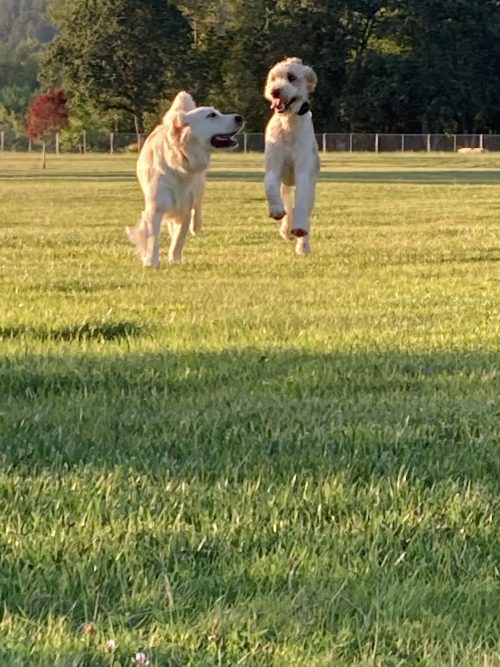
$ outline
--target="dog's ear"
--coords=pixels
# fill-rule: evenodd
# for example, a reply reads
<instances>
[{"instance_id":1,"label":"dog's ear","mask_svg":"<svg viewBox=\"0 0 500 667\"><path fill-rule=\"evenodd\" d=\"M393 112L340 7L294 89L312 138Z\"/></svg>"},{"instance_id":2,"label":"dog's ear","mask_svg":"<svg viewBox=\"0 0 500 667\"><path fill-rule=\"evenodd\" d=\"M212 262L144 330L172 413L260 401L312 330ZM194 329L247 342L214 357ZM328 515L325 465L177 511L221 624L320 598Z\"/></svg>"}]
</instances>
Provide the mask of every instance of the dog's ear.
<instances>
[{"instance_id":1,"label":"dog's ear","mask_svg":"<svg viewBox=\"0 0 500 667\"><path fill-rule=\"evenodd\" d=\"M180 91L176 96L173 101L171 107L173 110L186 111L184 112L190 111L196 108L196 105L191 95L185 91Z\"/></svg>"},{"instance_id":2,"label":"dog's ear","mask_svg":"<svg viewBox=\"0 0 500 667\"><path fill-rule=\"evenodd\" d=\"M186 121L186 114L182 111L178 111L172 114L171 123L171 131L172 137L177 143L181 143L182 135L189 131L189 127Z\"/></svg>"},{"instance_id":3,"label":"dog's ear","mask_svg":"<svg viewBox=\"0 0 500 667\"><path fill-rule=\"evenodd\" d=\"M191 95L184 91L180 91L176 96L173 101L171 105L164 115L162 121L163 124L168 124L173 116L178 112L188 112L196 108L196 105Z\"/></svg>"},{"instance_id":4,"label":"dog's ear","mask_svg":"<svg viewBox=\"0 0 500 667\"><path fill-rule=\"evenodd\" d=\"M176 111L173 115L172 122L173 126L178 129L186 126L186 116L185 112L181 111Z\"/></svg>"},{"instance_id":5,"label":"dog's ear","mask_svg":"<svg viewBox=\"0 0 500 667\"><path fill-rule=\"evenodd\" d=\"M308 66L304 66L305 72L305 76L307 84L308 92L311 93L315 90L317 83L317 76L313 69Z\"/></svg>"},{"instance_id":6,"label":"dog's ear","mask_svg":"<svg viewBox=\"0 0 500 667\"><path fill-rule=\"evenodd\" d=\"M181 159L185 154L186 148L189 140L190 128L186 120L186 114L182 111L171 111L167 116L165 124L168 126L167 139L168 143L172 151Z\"/></svg>"},{"instance_id":7,"label":"dog's ear","mask_svg":"<svg viewBox=\"0 0 500 667\"><path fill-rule=\"evenodd\" d=\"M170 108L163 117L162 122L165 125L172 127L178 127L183 125L185 121L185 115L184 111L176 109Z\"/></svg>"}]
</instances>

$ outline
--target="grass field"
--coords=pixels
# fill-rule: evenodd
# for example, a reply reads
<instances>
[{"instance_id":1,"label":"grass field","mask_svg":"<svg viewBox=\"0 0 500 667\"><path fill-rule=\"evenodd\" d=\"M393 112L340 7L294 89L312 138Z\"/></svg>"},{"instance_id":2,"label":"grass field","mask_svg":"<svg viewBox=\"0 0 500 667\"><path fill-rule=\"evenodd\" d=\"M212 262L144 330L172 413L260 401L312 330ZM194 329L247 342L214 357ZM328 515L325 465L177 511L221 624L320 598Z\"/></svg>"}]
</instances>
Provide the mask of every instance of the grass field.
<instances>
[{"instance_id":1,"label":"grass field","mask_svg":"<svg viewBox=\"0 0 500 667\"><path fill-rule=\"evenodd\" d=\"M490 155L331 155L324 159L313 225L313 257L299 261L266 216L262 180L262 156L216 156L207 189L204 235L187 241L184 264L143 271L123 233L142 208L132 156L50 156L44 173L36 156L0 153L0 666L130 666L133 654L143 650L153 666L262 666L347 667L364 665L493 667L500 664L500 263L500 158ZM111 638L117 650L105 651Z\"/></svg>"}]
</instances>

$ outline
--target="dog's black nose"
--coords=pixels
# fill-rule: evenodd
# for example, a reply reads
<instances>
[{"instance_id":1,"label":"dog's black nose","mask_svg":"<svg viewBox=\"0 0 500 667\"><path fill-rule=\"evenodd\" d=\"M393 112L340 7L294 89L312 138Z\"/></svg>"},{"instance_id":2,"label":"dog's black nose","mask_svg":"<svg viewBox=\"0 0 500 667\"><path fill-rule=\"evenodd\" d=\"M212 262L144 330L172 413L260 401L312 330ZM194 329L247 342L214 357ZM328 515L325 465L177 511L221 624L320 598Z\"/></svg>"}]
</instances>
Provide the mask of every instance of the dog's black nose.
<instances>
[{"instance_id":1,"label":"dog's black nose","mask_svg":"<svg viewBox=\"0 0 500 667\"><path fill-rule=\"evenodd\" d=\"M237 125L241 125L243 123L243 119L241 115L235 115L234 118L234 120Z\"/></svg>"},{"instance_id":2,"label":"dog's black nose","mask_svg":"<svg viewBox=\"0 0 500 667\"><path fill-rule=\"evenodd\" d=\"M274 98L279 98L280 96L280 89L273 89L271 92L271 96Z\"/></svg>"}]
</instances>

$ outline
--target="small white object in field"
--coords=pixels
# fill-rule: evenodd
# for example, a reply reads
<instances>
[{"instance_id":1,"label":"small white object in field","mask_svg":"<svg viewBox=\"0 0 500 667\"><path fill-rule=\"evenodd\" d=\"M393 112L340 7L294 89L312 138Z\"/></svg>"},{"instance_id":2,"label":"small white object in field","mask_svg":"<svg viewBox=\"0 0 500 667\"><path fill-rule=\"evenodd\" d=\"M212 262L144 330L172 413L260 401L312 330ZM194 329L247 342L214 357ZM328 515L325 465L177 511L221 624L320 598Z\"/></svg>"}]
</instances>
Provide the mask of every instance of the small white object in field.
<instances>
[{"instance_id":1,"label":"small white object in field","mask_svg":"<svg viewBox=\"0 0 500 667\"><path fill-rule=\"evenodd\" d=\"M485 149L480 147L474 147L476 148L470 147L460 147L457 152L462 153L481 153L485 152Z\"/></svg>"},{"instance_id":2,"label":"small white object in field","mask_svg":"<svg viewBox=\"0 0 500 667\"><path fill-rule=\"evenodd\" d=\"M111 639L106 641L105 646L106 651L113 653L115 652L117 648L117 644L115 640Z\"/></svg>"}]
</instances>

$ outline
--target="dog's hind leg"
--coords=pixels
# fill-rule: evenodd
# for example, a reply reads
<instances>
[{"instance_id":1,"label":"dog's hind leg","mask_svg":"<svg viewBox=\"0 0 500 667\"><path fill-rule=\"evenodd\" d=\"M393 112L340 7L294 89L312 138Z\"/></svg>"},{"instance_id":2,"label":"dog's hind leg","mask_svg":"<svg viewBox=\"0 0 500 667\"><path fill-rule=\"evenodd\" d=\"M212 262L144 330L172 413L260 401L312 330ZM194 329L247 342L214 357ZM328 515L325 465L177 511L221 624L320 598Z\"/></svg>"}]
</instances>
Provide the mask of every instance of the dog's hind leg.
<instances>
[{"instance_id":1,"label":"dog's hind leg","mask_svg":"<svg viewBox=\"0 0 500 667\"><path fill-rule=\"evenodd\" d=\"M190 231L193 236L199 235L201 231L202 227L202 222L201 203L199 203L192 209L191 214L190 227Z\"/></svg>"},{"instance_id":2,"label":"dog's hind leg","mask_svg":"<svg viewBox=\"0 0 500 667\"><path fill-rule=\"evenodd\" d=\"M205 186L205 182L204 177L199 177L193 185L194 186L193 197L193 203L191 212L190 229L191 234L195 236L201 233L202 225L202 202Z\"/></svg>"},{"instance_id":3,"label":"dog's hind leg","mask_svg":"<svg viewBox=\"0 0 500 667\"><path fill-rule=\"evenodd\" d=\"M313 174L309 173L302 173L297 168L296 173L296 181L295 204L293 216L293 224L291 233L298 238L309 235L310 231L310 224L309 219L314 205L315 191L315 179Z\"/></svg>"},{"instance_id":4,"label":"dog's hind leg","mask_svg":"<svg viewBox=\"0 0 500 667\"><path fill-rule=\"evenodd\" d=\"M299 256L304 256L302 257L308 256L311 252L311 246L309 236L303 236L296 239L295 253Z\"/></svg>"},{"instance_id":5,"label":"dog's hind leg","mask_svg":"<svg viewBox=\"0 0 500 667\"><path fill-rule=\"evenodd\" d=\"M282 238L286 240L290 240L293 238L291 232L293 225L293 195L291 186L281 183L281 192L286 212L286 214L282 221L279 232Z\"/></svg>"},{"instance_id":6,"label":"dog's hind leg","mask_svg":"<svg viewBox=\"0 0 500 667\"><path fill-rule=\"evenodd\" d=\"M162 225L166 227L170 238L172 239L174 234L174 222L172 218L167 214L166 213L163 217L162 221Z\"/></svg>"}]
</instances>

